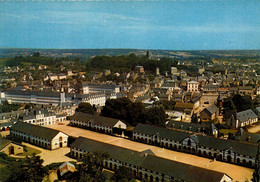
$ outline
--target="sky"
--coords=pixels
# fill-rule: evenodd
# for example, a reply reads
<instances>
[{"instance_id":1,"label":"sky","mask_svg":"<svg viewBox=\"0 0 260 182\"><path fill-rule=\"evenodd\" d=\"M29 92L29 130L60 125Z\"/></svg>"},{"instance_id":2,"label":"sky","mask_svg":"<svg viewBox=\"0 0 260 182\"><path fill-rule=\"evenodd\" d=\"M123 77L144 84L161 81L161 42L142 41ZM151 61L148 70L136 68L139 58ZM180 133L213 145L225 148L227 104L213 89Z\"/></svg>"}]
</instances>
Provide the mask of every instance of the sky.
<instances>
[{"instance_id":1,"label":"sky","mask_svg":"<svg viewBox=\"0 0 260 182\"><path fill-rule=\"evenodd\" d=\"M79 1L75 0L43 0L39 1L35 0L0 0L0 47L5 48L66 48L70 49L119 48L154 49L181 50L247 49L260 49L260 0L159 0L155 1L137 0L83 0Z\"/></svg>"}]
</instances>

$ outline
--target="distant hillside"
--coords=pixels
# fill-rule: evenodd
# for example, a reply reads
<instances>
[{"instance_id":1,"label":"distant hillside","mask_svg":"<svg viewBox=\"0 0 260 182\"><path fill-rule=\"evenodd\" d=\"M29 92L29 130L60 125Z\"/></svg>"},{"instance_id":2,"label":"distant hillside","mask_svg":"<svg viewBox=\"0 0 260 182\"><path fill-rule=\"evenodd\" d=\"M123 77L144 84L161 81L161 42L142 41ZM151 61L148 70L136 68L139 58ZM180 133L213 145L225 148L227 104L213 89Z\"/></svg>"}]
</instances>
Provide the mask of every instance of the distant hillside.
<instances>
[{"instance_id":1,"label":"distant hillside","mask_svg":"<svg viewBox=\"0 0 260 182\"><path fill-rule=\"evenodd\" d=\"M56 57L71 57L90 58L95 56L104 55L108 56L125 55L129 55L130 53L134 53L139 56L142 55L146 55L148 50L140 49L32 49L4 48L0 48L0 58L31 55L35 52L40 52L41 56ZM156 59L164 57L175 59L194 59L199 57L204 58L220 58L241 57L246 56L248 59L249 57L256 58L260 58L260 50L208 50L186 51L164 50L149 50L150 58Z\"/></svg>"}]
</instances>

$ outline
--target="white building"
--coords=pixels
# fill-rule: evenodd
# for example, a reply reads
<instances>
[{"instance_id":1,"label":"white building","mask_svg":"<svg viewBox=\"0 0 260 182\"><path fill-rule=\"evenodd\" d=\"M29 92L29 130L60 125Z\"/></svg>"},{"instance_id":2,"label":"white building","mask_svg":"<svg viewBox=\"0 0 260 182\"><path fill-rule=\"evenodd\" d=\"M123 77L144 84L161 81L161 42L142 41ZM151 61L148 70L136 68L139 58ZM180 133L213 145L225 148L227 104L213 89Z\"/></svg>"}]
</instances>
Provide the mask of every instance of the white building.
<instances>
[{"instance_id":1,"label":"white building","mask_svg":"<svg viewBox=\"0 0 260 182\"><path fill-rule=\"evenodd\" d=\"M2 101L6 100L10 103L28 103L46 105L55 105L53 106L61 105L64 103L71 103L74 97L75 96L71 94L67 94L59 92L50 92L30 91L10 90L3 92L1 92L0 96L0 100Z\"/></svg>"},{"instance_id":2,"label":"white building","mask_svg":"<svg viewBox=\"0 0 260 182\"><path fill-rule=\"evenodd\" d=\"M94 93L92 94L87 94L81 95L82 101L83 102L87 102L91 104L91 105L100 106L105 106L106 100L107 98L105 93L98 93L94 94Z\"/></svg>"},{"instance_id":3,"label":"white building","mask_svg":"<svg viewBox=\"0 0 260 182\"><path fill-rule=\"evenodd\" d=\"M178 71L177 67L171 67L171 73L172 75L177 73Z\"/></svg>"},{"instance_id":4,"label":"white building","mask_svg":"<svg viewBox=\"0 0 260 182\"><path fill-rule=\"evenodd\" d=\"M187 83L187 91L190 92L197 92L200 90L198 89L199 83L195 81L191 81Z\"/></svg>"},{"instance_id":5,"label":"white building","mask_svg":"<svg viewBox=\"0 0 260 182\"><path fill-rule=\"evenodd\" d=\"M257 87L256 91L256 95L260 95L260 87Z\"/></svg>"},{"instance_id":6,"label":"white building","mask_svg":"<svg viewBox=\"0 0 260 182\"><path fill-rule=\"evenodd\" d=\"M13 137L17 137L21 139L23 140L21 141L27 142L40 147L45 148L52 150L60 148L67 147L68 137L68 135L60 131L36 125L30 124L23 122L17 122L17 123L13 125L10 131L10 133Z\"/></svg>"},{"instance_id":7,"label":"white building","mask_svg":"<svg viewBox=\"0 0 260 182\"><path fill-rule=\"evenodd\" d=\"M250 109L248 110L247 110L239 112L232 114L230 118L227 119L227 125L228 125L235 128L246 126L246 125L250 125L254 123L258 122L258 116Z\"/></svg>"},{"instance_id":8,"label":"white building","mask_svg":"<svg viewBox=\"0 0 260 182\"><path fill-rule=\"evenodd\" d=\"M56 123L57 122L65 121L66 119L66 115L62 114L60 115L56 115L56 114L52 112L44 111L38 110L40 111L35 111L27 113L23 116L22 121L28 123L43 126L51 125Z\"/></svg>"},{"instance_id":9,"label":"white building","mask_svg":"<svg viewBox=\"0 0 260 182\"><path fill-rule=\"evenodd\" d=\"M96 93L104 92L119 93L120 91L120 89L118 85L108 84L96 84L84 83L83 85L82 83L83 94Z\"/></svg>"}]
</instances>

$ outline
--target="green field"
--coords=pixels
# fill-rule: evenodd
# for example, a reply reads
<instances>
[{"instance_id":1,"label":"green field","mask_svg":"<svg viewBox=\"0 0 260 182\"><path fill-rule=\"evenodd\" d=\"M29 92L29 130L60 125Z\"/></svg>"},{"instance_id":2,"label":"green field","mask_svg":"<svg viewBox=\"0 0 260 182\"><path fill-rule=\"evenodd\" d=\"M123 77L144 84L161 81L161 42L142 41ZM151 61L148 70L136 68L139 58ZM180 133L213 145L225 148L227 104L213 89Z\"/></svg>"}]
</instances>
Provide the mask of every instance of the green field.
<instances>
[{"instance_id":1,"label":"green field","mask_svg":"<svg viewBox=\"0 0 260 182\"><path fill-rule=\"evenodd\" d=\"M30 147L26 146L24 153L20 154L17 155L20 156L31 156L33 153L38 154L42 152L38 150Z\"/></svg>"}]
</instances>

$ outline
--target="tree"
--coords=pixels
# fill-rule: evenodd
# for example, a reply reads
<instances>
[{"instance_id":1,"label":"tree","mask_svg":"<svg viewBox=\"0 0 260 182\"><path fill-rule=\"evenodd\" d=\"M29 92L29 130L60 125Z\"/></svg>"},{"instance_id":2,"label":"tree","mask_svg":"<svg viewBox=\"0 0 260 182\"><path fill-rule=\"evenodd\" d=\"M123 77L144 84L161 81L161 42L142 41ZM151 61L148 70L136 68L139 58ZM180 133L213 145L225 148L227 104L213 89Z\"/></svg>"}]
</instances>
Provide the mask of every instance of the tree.
<instances>
[{"instance_id":1,"label":"tree","mask_svg":"<svg viewBox=\"0 0 260 182\"><path fill-rule=\"evenodd\" d=\"M198 119L197 114L193 114L191 120L192 123L198 123Z\"/></svg>"},{"instance_id":2,"label":"tree","mask_svg":"<svg viewBox=\"0 0 260 182\"><path fill-rule=\"evenodd\" d=\"M40 57L40 53L38 52L34 52L33 55L33 57Z\"/></svg>"},{"instance_id":3,"label":"tree","mask_svg":"<svg viewBox=\"0 0 260 182\"><path fill-rule=\"evenodd\" d=\"M102 111L102 115L107 117L118 118L116 119L126 120L127 115L128 113L128 109L132 103L129 99L124 97L125 98L113 99L109 99L107 100L105 105Z\"/></svg>"},{"instance_id":4,"label":"tree","mask_svg":"<svg viewBox=\"0 0 260 182\"><path fill-rule=\"evenodd\" d=\"M132 169L124 166L120 166L118 170L116 171L112 177L113 180L118 181L128 181L132 179L134 179L134 175Z\"/></svg>"},{"instance_id":5,"label":"tree","mask_svg":"<svg viewBox=\"0 0 260 182\"><path fill-rule=\"evenodd\" d=\"M90 181L88 182L95 181L105 181L106 178L102 172L103 168L103 161L109 157L108 153L94 152L92 153L87 153L80 159L79 160L80 163L83 163L79 165L79 181Z\"/></svg>"},{"instance_id":6,"label":"tree","mask_svg":"<svg viewBox=\"0 0 260 182\"><path fill-rule=\"evenodd\" d=\"M35 182L41 182L46 174L47 172L43 166L43 160L39 157L34 154L31 156L26 156L25 160L19 164L14 166L13 167L13 173L8 180L9 181L16 181Z\"/></svg>"},{"instance_id":7,"label":"tree","mask_svg":"<svg viewBox=\"0 0 260 182\"><path fill-rule=\"evenodd\" d=\"M167 117L167 114L166 116L164 109L161 107L154 107L152 108L151 108L147 110L146 109L145 116L145 123L159 126L163 126L164 128Z\"/></svg>"},{"instance_id":8,"label":"tree","mask_svg":"<svg viewBox=\"0 0 260 182\"><path fill-rule=\"evenodd\" d=\"M138 102L137 103L133 103L128 105L127 108L127 115L126 120L129 124L136 125L144 120L145 108L143 104L144 103Z\"/></svg>"},{"instance_id":9,"label":"tree","mask_svg":"<svg viewBox=\"0 0 260 182\"><path fill-rule=\"evenodd\" d=\"M81 112L89 114L94 114L95 113L95 109L94 108L91 104L83 102L82 103L81 102L76 110L77 112Z\"/></svg>"},{"instance_id":10,"label":"tree","mask_svg":"<svg viewBox=\"0 0 260 182\"><path fill-rule=\"evenodd\" d=\"M233 102L236 107L238 112L243 111L248 109L252 109L254 108L254 104L251 98L252 97L246 96L242 96L238 94L239 95L235 95L232 99Z\"/></svg>"}]
</instances>

